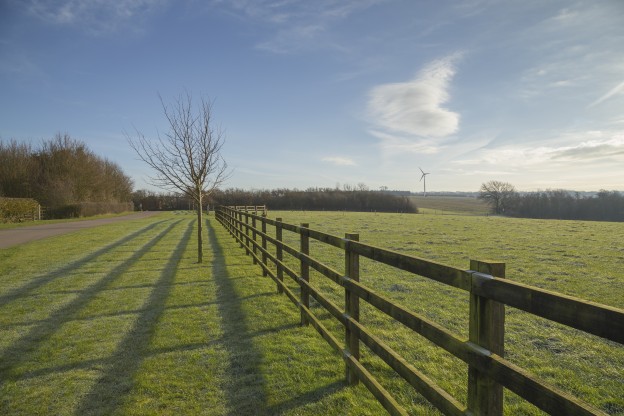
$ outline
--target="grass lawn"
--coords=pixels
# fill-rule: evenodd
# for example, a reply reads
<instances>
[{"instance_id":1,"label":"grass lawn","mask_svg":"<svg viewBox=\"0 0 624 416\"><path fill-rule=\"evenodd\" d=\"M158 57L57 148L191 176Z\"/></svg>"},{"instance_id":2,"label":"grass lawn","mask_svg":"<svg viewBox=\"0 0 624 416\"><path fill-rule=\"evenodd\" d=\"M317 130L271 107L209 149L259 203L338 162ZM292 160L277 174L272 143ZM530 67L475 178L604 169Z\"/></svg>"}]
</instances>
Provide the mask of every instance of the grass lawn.
<instances>
[{"instance_id":1,"label":"grass lawn","mask_svg":"<svg viewBox=\"0 0 624 416\"><path fill-rule=\"evenodd\" d=\"M305 415L332 414L383 414L383 409L363 386L345 387L342 361L313 329L299 327L299 314L284 295L276 295L274 284L261 274L212 216L207 220L204 264L196 264L194 240L196 225L193 214L165 214L152 218L122 222L0 250L0 415L99 415L122 414L171 415L196 414L214 415L263 414Z\"/></svg>"},{"instance_id":2,"label":"grass lawn","mask_svg":"<svg viewBox=\"0 0 624 416\"><path fill-rule=\"evenodd\" d=\"M514 219L510 218L473 216L284 211L268 213L271 218L282 217L284 222L294 224L309 223L311 228L339 236L347 232L360 232L360 241L468 270L470 259L502 261L506 263L508 279L624 309L624 223ZM506 358L551 384L587 402L609 414L624 415L624 347L508 307L506 311ZM444 326L465 339L468 335L468 295L462 291L362 259L360 266L361 281L378 292ZM404 356L411 363L459 400L465 403L468 366L387 318L362 301L361 321L375 329L375 334ZM364 348L363 360L368 367L412 414L435 413L379 360ZM311 242L310 254L341 272L344 268L343 252L316 242ZM506 390L505 414L542 414L537 408ZM338 305L343 305L343 292L320 274L312 272L310 280ZM325 318L323 322L340 336L340 329L319 306L312 308ZM284 237L292 247L298 247L298 239L289 232ZM295 262L291 262L294 270L298 270Z\"/></svg>"}]
</instances>

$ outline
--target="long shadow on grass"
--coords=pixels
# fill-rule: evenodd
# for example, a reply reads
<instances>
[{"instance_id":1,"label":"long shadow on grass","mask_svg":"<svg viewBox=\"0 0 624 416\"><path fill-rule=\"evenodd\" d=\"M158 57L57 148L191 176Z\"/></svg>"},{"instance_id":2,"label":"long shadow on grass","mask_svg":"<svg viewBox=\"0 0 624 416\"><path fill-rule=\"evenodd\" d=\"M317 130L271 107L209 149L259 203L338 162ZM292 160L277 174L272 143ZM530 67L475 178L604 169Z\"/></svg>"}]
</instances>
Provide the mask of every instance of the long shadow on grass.
<instances>
[{"instance_id":1,"label":"long shadow on grass","mask_svg":"<svg viewBox=\"0 0 624 416\"><path fill-rule=\"evenodd\" d=\"M108 360L110 365L105 373L95 384L79 405L75 413L77 415L110 415L122 404L125 397L131 390L134 384L133 378L143 360L156 325L165 310L166 301L170 294L179 261L182 257L188 245L192 234L195 221L192 221L169 258L166 265L161 269L161 274L152 291L141 313L130 330L119 344L115 352Z\"/></svg>"},{"instance_id":2,"label":"long shadow on grass","mask_svg":"<svg viewBox=\"0 0 624 416\"><path fill-rule=\"evenodd\" d=\"M99 293L126 271L173 229L181 220L171 224L152 239L130 257L115 267L105 276L83 290L80 295L64 306L53 312L45 319L41 321L26 334L15 342L4 351L0 357L0 384L9 378L20 377L11 374L13 369L20 363L26 361L29 357L31 352L37 349L41 343L48 339L61 328L64 323L70 320Z\"/></svg>"},{"instance_id":3,"label":"long shadow on grass","mask_svg":"<svg viewBox=\"0 0 624 416\"><path fill-rule=\"evenodd\" d=\"M136 238L144 233L149 231L165 221L160 221L151 224L132 233L112 243L107 245L84 257L71 262L60 268L33 279L20 287L15 288L0 296L0 308L8 303L26 295L36 289L56 279L64 276L68 273L85 265L93 261L100 256L105 254L114 249Z\"/></svg>"},{"instance_id":4,"label":"long shadow on grass","mask_svg":"<svg viewBox=\"0 0 624 416\"><path fill-rule=\"evenodd\" d=\"M255 331L251 331L248 327L242 305L245 300L265 295L259 294L242 297L237 294L234 285L234 281L245 277L232 277L228 274L223 251L211 223L207 222L206 227L214 257L212 269L212 275L219 289L219 311L221 316L223 331L223 343L229 354L230 360L228 374L233 384L224 386L231 414L278 415L320 400L345 388L346 384L342 381L337 381L289 399L283 402L269 406L266 394L268 387L261 373L260 367L262 355L253 345L252 339L259 336L270 334L276 337L280 336L279 332L289 330L299 326L298 322ZM240 249L241 255L244 249Z\"/></svg>"},{"instance_id":5,"label":"long shadow on grass","mask_svg":"<svg viewBox=\"0 0 624 416\"><path fill-rule=\"evenodd\" d=\"M309 392L303 395L298 396L284 402L275 405L268 408L266 413L272 415L280 415L294 409L296 409L308 403L316 402L320 400L324 397L340 391L346 388L346 385L344 381L336 381L319 389L317 389Z\"/></svg>"},{"instance_id":6,"label":"long shadow on grass","mask_svg":"<svg viewBox=\"0 0 624 416\"><path fill-rule=\"evenodd\" d=\"M230 414L266 414L267 400L265 389L266 382L263 377L260 367L262 357L260 352L254 346L244 310L241 297L237 294L230 276L227 270L223 249L220 244L211 223L206 220L206 228L211 249L213 253L212 276L217 285L218 291L218 309L221 319L221 326L223 331L222 342L228 354L229 359L227 371L228 383L223 386Z\"/></svg>"}]
</instances>

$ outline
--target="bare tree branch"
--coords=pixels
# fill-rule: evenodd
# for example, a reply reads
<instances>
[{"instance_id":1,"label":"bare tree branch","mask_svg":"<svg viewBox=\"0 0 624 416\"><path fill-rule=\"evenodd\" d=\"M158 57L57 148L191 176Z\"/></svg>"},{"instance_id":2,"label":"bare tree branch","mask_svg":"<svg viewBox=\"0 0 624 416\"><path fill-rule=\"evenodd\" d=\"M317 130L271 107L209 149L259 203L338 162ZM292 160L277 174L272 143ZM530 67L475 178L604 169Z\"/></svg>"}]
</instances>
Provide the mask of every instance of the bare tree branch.
<instances>
[{"instance_id":1,"label":"bare tree branch","mask_svg":"<svg viewBox=\"0 0 624 416\"><path fill-rule=\"evenodd\" d=\"M176 97L171 106L167 106L159 95L164 114L169 124L169 130L163 137L159 135L151 141L135 128L135 138L125 133L127 140L140 159L154 171L154 175L149 182L156 186L180 192L194 199L198 207L198 262L202 263L202 201L227 180L230 175L227 164L220 154L225 140L222 130L213 128L212 117L212 102L202 97L197 107L193 106L192 96L187 92Z\"/></svg>"}]
</instances>

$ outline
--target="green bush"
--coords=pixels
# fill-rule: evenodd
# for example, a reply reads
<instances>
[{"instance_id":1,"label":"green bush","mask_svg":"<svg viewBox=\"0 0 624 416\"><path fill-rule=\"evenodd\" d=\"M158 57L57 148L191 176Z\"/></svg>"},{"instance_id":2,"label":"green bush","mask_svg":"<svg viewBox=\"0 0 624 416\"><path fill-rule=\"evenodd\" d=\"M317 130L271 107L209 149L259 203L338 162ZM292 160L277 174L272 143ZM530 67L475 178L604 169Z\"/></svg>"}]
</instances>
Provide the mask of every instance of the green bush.
<instances>
[{"instance_id":1,"label":"green bush","mask_svg":"<svg viewBox=\"0 0 624 416\"><path fill-rule=\"evenodd\" d=\"M0 222L6 223L7 222L21 222L27 220L35 220L38 214L39 206L38 202L33 199L25 198L4 198L0 197Z\"/></svg>"}]
</instances>

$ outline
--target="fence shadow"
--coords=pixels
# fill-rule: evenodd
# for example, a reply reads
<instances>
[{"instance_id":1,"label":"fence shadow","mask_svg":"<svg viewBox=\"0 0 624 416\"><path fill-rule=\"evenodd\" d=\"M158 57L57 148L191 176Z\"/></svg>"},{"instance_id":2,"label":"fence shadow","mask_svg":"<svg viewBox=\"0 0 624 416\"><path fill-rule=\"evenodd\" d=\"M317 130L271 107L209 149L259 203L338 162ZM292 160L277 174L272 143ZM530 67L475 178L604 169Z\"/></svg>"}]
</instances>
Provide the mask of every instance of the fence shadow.
<instances>
[{"instance_id":1,"label":"fence shadow","mask_svg":"<svg viewBox=\"0 0 624 416\"><path fill-rule=\"evenodd\" d=\"M177 264L182 257L189 243L193 230L194 222L192 220L162 270L161 274L134 325L119 344L114 354L107 360L109 365L106 371L95 384L76 409L75 415L96 414L112 414L122 403L127 393L132 389L134 376L143 361L156 324L165 311L167 298L169 297L177 269ZM172 227L181 222L177 221Z\"/></svg>"},{"instance_id":2,"label":"fence shadow","mask_svg":"<svg viewBox=\"0 0 624 416\"><path fill-rule=\"evenodd\" d=\"M272 406L266 410L266 414L273 415L280 415L307 404L320 401L323 397L331 395L348 387L343 380L339 380L301 395L292 398L284 402Z\"/></svg>"},{"instance_id":3,"label":"fence shadow","mask_svg":"<svg viewBox=\"0 0 624 416\"><path fill-rule=\"evenodd\" d=\"M223 386L228 404L229 414L278 415L321 400L346 388L344 381L338 380L292 397L285 401L269 405L268 394L271 388L262 374L261 369L263 354L253 343L254 338L269 334L278 338L282 331L296 330L299 326L298 320L291 323L284 323L277 320L270 327L262 329L252 328L243 308L243 303L259 297L276 295L271 292L242 295L237 293L235 285L244 283L239 280L258 278L260 276L233 276L227 271L227 266L233 267L231 263L225 264L224 250L211 223L207 221L206 226L213 255L212 274L220 293L218 310L221 316L224 334L222 339L231 361L227 369L232 385ZM245 260L233 263L250 265L250 258L237 249L235 254ZM270 319L271 310L267 310L266 319Z\"/></svg>"},{"instance_id":4,"label":"fence shadow","mask_svg":"<svg viewBox=\"0 0 624 416\"><path fill-rule=\"evenodd\" d=\"M267 400L265 389L265 381L260 368L262 357L261 353L253 344L253 334L248 325L245 313L243 309L243 300L237 293L227 267L223 249L217 238L216 233L209 219L206 226L210 248L212 252L212 276L217 286L219 295L218 300L218 307L223 332L222 343L226 350L229 358L227 369L229 384L222 387L224 391L228 406L231 414L266 414Z\"/></svg>"}]
</instances>

